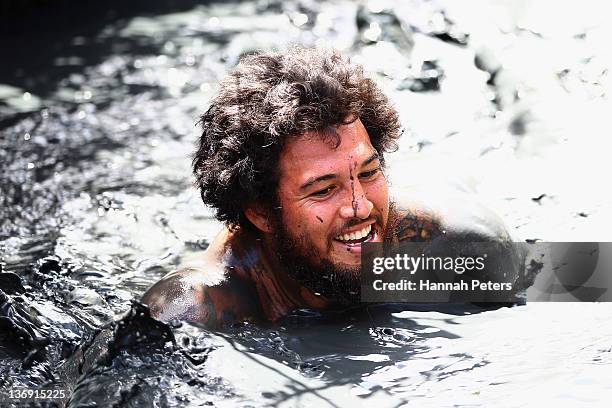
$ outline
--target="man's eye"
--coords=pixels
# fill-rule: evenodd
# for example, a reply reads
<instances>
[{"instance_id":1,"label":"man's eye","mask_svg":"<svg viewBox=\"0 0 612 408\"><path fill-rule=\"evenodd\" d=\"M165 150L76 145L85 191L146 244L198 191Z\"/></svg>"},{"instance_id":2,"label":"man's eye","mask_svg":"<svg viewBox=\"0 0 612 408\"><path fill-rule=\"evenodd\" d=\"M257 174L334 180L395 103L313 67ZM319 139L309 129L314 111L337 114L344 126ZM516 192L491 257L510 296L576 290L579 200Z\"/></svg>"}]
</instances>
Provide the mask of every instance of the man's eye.
<instances>
[{"instance_id":1,"label":"man's eye","mask_svg":"<svg viewBox=\"0 0 612 408\"><path fill-rule=\"evenodd\" d=\"M359 176L361 178L366 178L364 179L370 178L377 174L379 172L380 168L377 168L370 171L360 173Z\"/></svg>"},{"instance_id":2,"label":"man's eye","mask_svg":"<svg viewBox=\"0 0 612 408\"><path fill-rule=\"evenodd\" d=\"M332 186L326 188L315 192L311 194L311 196L318 197L324 197L328 195L333 191L334 187Z\"/></svg>"}]
</instances>

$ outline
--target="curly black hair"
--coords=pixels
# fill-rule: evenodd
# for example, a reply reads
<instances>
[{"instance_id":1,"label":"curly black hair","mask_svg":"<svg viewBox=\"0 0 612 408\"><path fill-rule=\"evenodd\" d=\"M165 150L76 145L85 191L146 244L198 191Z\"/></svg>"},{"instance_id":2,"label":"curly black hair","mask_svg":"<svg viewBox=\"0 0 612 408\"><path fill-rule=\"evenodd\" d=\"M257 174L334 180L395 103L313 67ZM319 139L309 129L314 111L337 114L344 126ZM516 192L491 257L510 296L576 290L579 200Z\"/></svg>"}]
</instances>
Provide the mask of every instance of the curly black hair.
<instances>
[{"instance_id":1,"label":"curly black hair","mask_svg":"<svg viewBox=\"0 0 612 408\"><path fill-rule=\"evenodd\" d=\"M360 118L370 137L371 142L383 161L383 154L396 148L395 140L401 135L399 118L396 110L372 79L365 77L362 67L343 57L335 50L296 47L285 53L259 53L247 56L220 82L219 91L199 121L203 130L193 161L193 169L203 202L216 210L216 218L234 229L252 227L244 214L244 206L251 203L260 203L271 209L277 204L277 164L280 153L287 139L311 131L326 133L327 128Z\"/></svg>"}]
</instances>

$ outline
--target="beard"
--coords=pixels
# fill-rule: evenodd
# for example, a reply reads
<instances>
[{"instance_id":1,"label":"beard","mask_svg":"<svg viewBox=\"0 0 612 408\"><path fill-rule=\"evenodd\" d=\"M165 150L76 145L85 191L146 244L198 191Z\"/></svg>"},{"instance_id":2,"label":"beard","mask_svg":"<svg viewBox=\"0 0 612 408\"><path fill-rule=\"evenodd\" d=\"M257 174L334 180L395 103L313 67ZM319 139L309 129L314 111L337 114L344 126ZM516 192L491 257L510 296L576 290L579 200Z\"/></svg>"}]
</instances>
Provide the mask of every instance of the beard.
<instances>
[{"instance_id":1,"label":"beard","mask_svg":"<svg viewBox=\"0 0 612 408\"><path fill-rule=\"evenodd\" d=\"M306 235L294 236L290 234L286 228L281 215L274 221L275 227L274 239L276 249L281 265L285 265L286 272L289 276L314 293L322 296L334 303L344 306L351 306L361 303L361 266L355 266L332 262L317 251L312 242ZM382 223L380 216L369 217L375 220L376 229L384 229L376 232L383 238L383 242L387 242L392 239L398 217L395 205L391 202L389 208L389 213L386 225ZM361 219L354 219L347 222L341 229L342 230L366 221ZM331 249L332 243L330 238L327 246L328 254Z\"/></svg>"}]
</instances>

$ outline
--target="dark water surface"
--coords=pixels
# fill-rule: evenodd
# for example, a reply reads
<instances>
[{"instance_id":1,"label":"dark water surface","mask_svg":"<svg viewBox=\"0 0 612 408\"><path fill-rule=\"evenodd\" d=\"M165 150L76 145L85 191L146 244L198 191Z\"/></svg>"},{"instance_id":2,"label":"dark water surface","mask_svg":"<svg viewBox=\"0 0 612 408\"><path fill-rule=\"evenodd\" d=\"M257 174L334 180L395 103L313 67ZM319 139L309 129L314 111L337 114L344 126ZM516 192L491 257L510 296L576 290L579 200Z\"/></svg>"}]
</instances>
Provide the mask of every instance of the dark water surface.
<instances>
[{"instance_id":1,"label":"dark water surface","mask_svg":"<svg viewBox=\"0 0 612 408\"><path fill-rule=\"evenodd\" d=\"M36 31L5 25L0 90L0 388L64 385L73 393L67 406L344 406L348 405L411 406L530 406L540 398L566 405L596 405L610 397L612 309L605 304L538 304L493 310L453 306L419 307L385 305L325 316L303 310L268 328L246 324L215 334L186 323L172 327L153 321L135 300L162 275L196 261L220 227L191 186L189 159L197 133L194 124L221 77L248 51L286 46L289 42L336 46L367 66L396 102L408 131L399 149L388 161L395 190L413 192L419 184L444 185L479 195L504 217L516 239L609 240L610 191L594 187L609 161L603 147L607 129L610 55L604 41L609 33L596 13L568 7L550 11L541 1L511 9L503 2L488 1L480 4L487 21L478 21L470 10L442 2L334 2L262 1L195 4L191 2L98 6L88 10L62 3ZM562 30L544 18L552 13L570 16ZM546 49L549 62L534 61Z\"/></svg>"}]
</instances>

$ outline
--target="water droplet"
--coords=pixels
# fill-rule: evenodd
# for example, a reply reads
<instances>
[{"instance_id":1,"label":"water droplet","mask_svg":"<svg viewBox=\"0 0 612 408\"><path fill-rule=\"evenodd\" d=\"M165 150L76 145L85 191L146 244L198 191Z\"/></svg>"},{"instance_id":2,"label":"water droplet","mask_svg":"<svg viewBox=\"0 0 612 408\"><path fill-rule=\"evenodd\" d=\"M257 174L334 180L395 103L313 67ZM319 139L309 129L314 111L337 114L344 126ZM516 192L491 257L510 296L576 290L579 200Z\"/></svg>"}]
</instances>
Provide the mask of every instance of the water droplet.
<instances>
[{"instance_id":1,"label":"water droplet","mask_svg":"<svg viewBox=\"0 0 612 408\"><path fill-rule=\"evenodd\" d=\"M293 19L293 23L298 27L299 27L307 23L308 21L308 16L305 14L301 13L297 13L294 17Z\"/></svg>"},{"instance_id":2,"label":"water droplet","mask_svg":"<svg viewBox=\"0 0 612 408\"><path fill-rule=\"evenodd\" d=\"M211 27L214 28L218 27L220 24L220 19L217 17L213 17L209 19L208 22Z\"/></svg>"},{"instance_id":3,"label":"water droplet","mask_svg":"<svg viewBox=\"0 0 612 408\"><path fill-rule=\"evenodd\" d=\"M29 170L34 169L35 166L34 163L31 162L27 164L27 169Z\"/></svg>"},{"instance_id":4,"label":"water droplet","mask_svg":"<svg viewBox=\"0 0 612 408\"><path fill-rule=\"evenodd\" d=\"M176 48L174 43L170 41L167 41L164 45L163 47L164 51L170 53L174 52Z\"/></svg>"},{"instance_id":5,"label":"water droplet","mask_svg":"<svg viewBox=\"0 0 612 408\"><path fill-rule=\"evenodd\" d=\"M30 134L26 132L24 135L24 140L30 140L31 136Z\"/></svg>"},{"instance_id":6,"label":"water droplet","mask_svg":"<svg viewBox=\"0 0 612 408\"><path fill-rule=\"evenodd\" d=\"M367 30L365 30L363 34L366 39L373 42L376 42L379 38L382 32L381 28L377 22L372 22Z\"/></svg>"}]
</instances>

